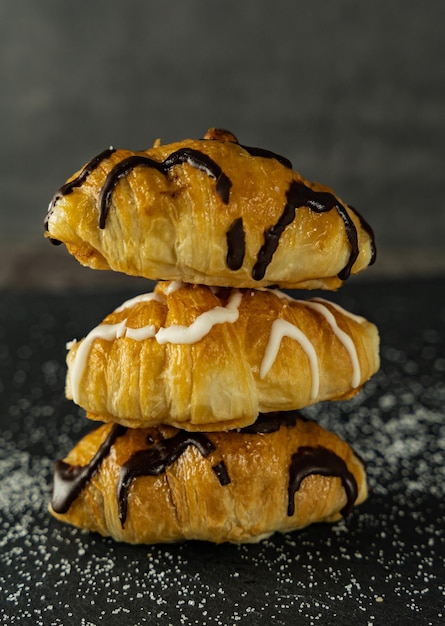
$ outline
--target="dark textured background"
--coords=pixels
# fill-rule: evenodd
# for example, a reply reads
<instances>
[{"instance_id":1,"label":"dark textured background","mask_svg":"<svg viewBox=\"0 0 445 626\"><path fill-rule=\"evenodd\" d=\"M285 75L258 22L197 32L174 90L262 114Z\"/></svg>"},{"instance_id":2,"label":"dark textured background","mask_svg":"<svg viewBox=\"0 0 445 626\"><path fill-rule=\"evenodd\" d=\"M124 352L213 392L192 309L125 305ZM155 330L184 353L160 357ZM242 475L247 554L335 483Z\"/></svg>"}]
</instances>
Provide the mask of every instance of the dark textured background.
<instances>
[{"instance_id":1,"label":"dark textured background","mask_svg":"<svg viewBox=\"0 0 445 626\"><path fill-rule=\"evenodd\" d=\"M122 2L63 3L56 0L0 2L0 112L1 126L0 159L0 283L16 283L19 275L26 285L48 280L48 267L62 275L52 283L63 284L66 266L87 282L100 279L77 266L42 241L42 220L54 190L86 161L109 145L139 149L150 146L158 136L165 142L203 135L209 126L229 127L245 145L259 145L287 155L305 176L329 184L344 200L357 207L375 227L380 253L379 262L372 271L380 275L445 270L444 152L445 124L445 36L445 3L441 0L409 3L399 0L358 3L352 0L302 2L297 0L236 0L186 1L173 3L133 0Z\"/></svg>"}]
</instances>

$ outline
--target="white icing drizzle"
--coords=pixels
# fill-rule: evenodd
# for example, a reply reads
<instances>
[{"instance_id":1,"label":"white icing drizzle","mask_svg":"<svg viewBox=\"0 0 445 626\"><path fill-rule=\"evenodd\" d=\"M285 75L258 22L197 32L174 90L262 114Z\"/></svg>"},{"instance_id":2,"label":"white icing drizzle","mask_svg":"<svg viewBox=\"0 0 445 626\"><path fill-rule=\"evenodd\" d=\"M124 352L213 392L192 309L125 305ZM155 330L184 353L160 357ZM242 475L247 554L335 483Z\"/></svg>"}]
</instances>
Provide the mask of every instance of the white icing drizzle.
<instances>
[{"instance_id":1,"label":"white icing drizzle","mask_svg":"<svg viewBox=\"0 0 445 626\"><path fill-rule=\"evenodd\" d=\"M183 287L183 283L184 284L182 280L175 280L170 282L168 286L165 290L165 295L169 295L173 293Z\"/></svg>"},{"instance_id":2,"label":"white icing drizzle","mask_svg":"<svg viewBox=\"0 0 445 626\"><path fill-rule=\"evenodd\" d=\"M351 337L347 333L340 329L334 316L321 301L312 301L304 301L304 304L308 307L319 312L326 320L339 340L348 352L353 370L351 383L353 388L355 388L359 386L361 379L361 370L357 352L355 345Z\"/></svg>"},{"instance_id":3,"label":"white icing drizzle","mask_svg":"<svg viewBox=\"0 0 445 626\"><path fill-rule=\"evenodd\" d=\"M362 324L367 321L364 317L354 314L348 311L336 303L328 301L322 298L315 298L310 301L317 302L324 304L328 304L334 308L339 312L347 317L360 324Z\"/></svg>"},{"instance_id":4,"label":"white icing drizzle","mask_svg":"<svg viewBox=\"0 0 445 626\"><path fill-rule=\"evenodd\" d=\"M320 297L312 298L308 300L299 300L294 298L287 293L281 291L277 289L269 291L278 297L278 298L283 299L290 301L303 303L304 304L308 302L318 302L325 305L327 304L331 306L335 309L341 314L351 319L357 323L362 324L367 322L366 318L362 316L353 313L344 308L338 304L334 302L332 302Z\"/></svg>"},{"instance_id":5,"label":"white icing drizzle","mask_svg":"<svg viewBox=\"0 0 445 626\"><path fill-rule=\"evenodd\" d=\"M280 299L283 299L291 301L298 301L293 298L293 297L286 293L278 289L270 289L269 292L274 294L274 295Z\"/></svg>"},{"instance_id":6,"label":"white icing drizzle","mask_svg":"<svg viewBox=\"0 0 445 626\"><path fill-rule=\"evenodd\" d=\"M76 353L75 358L70 371L70 380L72 396L75 403L79 404L79 395L81 378L85 369L87 360L92 344L95 339L103 339L107 341L111 341L124 335L126 329L125 325L126 319L116 324L102 324L92 330L83 340L80 344Z\"/></svg>"},{"instance_id":7,"label":"white icing drizzle","mask_svg":"<svg viewBox=\"0 0 445 626\"><path fill-rule=\"evenodd\" d=\"M291 323L283 319L279 319L274 321L272 325L268 343L263 358L260 369L260 377L262 380L266 376L273 364L277 356L282 340L285 336L298 341L306 354L309 360L312 378L311 389L311 399L315 399L318 395L319 389L319 369L318 358L314 346L303 332L297 327Z\"/></svg>"},{"instance_id":8,"label":"white icing drizzle","mask_svg":"<svg viewBox=\"0 0 445 626\"><path fill-rule=\"evenodd\" d=\"M361 376L361 370L356 347L351 337L339 327L334 316L326 306L327 303L344 315L361 324L365 322L365 318L350 313L339 305L320 298L316 298L309 300L296 300L286 293L277 289L271 291L278 298L302 304L319 312L326 320L339 340L348 352L352 367L352 388L360 386ZM277 356L282 338L286 336L296 339L305 350L311 362L313 376L315 369L314 363L317 363L317 378L318 376L318 361L313 346L307 337L295 326L283 320L276 320L272 326L272 330L260 370L260 377L264 378L272 366ZM318 382L314 383L313 377L312 388L312 397L316 397L314 389ZM281 322L280 326L275 326L277 322Z\"/></svg>"},{"instance_id":9,"label":"white icing drizzle","mask_svg":"<svg viewBox=\"0 0 445 626\"><path fill-rule=\"evenodd\" d=\"M134 328L126 327L125 332L125 336L136 341L142 341L156 336L156 327L153 325L147 325L140 328Z\"/></svg>"},{"instance_id":10,"label":"white icing drizzle","mask_svg":"<svg viewBox=\"0 0 445 626\"><path fill-rule=\"evenodd\" d=\"M201 314L195 320L190 326L173 325L165 328L161 328L156 334L156 339L159 344L171 343L176 344L189 344L198 342L208 333L214 325L221 324L226 322L233 323L238 319L239 313L238 309L242 298L242 293L237 290L233 290L225 307L218 306Z\"/></svg>"},{"instance_id":11,"label":"white icing drizzle","mask_svg":"<svg viewBox=\"0 0 445 626\"><path fill-rule=\"evenodd\" d=\"M133 307L135 305L141 302L147 302L151 301L164 302L165 300L162 295L156 292L152 292L139 295L126 301L121 305L114 310L115 313L121 312L127 308Z\"/></svg>"},{"instance_id":12,"label":"white icing drizzle","mask_svg":"<svg viewBox=\"0 0 445 626\"><path fill-rule=\"evenodd\" d=\"M97 339L112 341L121 337L127 337L136 341L142 341L149 338L154 338L160 344L170 343L177 344L190 344L198 342L211 330L214 325L225 323L233 323L238 319L242 293L238 290L233 290L225 307L217 306L199 315L190 326L174 325L156 330L155 325L149 325L139 328L131 328L126 326L127 318L116 324L101 324L93 329L83 340L79 346L70 369L70 377L71 391L74 402L79 403L80 384L92 344ZM126 302L116 310L118 312L138 302L151 300L162 301L157 294L144 294ZM74 340L66 345L72 347L78 342Z\"/></svg>"},{"instance_id":13,"label":"white icing drizzle","mask_svg":"<svg viewBox=\"0 0 445 626\"><path fill-rule=\"evenodd\" d=\"M309 302L318 302L322 304L328 304L334 308L343 315L347 317L360 324L362 324L367 321L364 317L354 314L345 309L338 304L319 297L308 300L298 300L294 298L287 293L281 291L277 289L269 291L277 296L275 297L293 302L300 302L304 303Z\"/></svg>"}]
</instances>

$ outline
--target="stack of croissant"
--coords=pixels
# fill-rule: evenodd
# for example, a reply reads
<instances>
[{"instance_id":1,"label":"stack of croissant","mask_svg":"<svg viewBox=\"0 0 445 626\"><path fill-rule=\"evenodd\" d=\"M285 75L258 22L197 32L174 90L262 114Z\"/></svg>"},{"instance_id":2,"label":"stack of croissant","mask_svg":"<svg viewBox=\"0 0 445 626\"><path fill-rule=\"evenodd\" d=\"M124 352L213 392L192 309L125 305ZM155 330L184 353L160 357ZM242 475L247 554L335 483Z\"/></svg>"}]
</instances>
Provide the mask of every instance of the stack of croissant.
<instances>
[{"instance_id":1,"label":"stack of croissant","mask_svg":"<svg viewBox=\"0 0 445 626\"><path fill-rule=\"evenodd\" d=\"M374 262L375 252L372 230L356 210L344 204L329 188L305 180L284 157L266 150L240 145L233 133L212 128L202 139L163 145L158 141L146 152L108 149L89 162L54 194L45 222L46 236L54 243L63 243L81 264L98 269L109 269L157 281L153 291L124 302L81 340L68 343L66 393L92 419L103 423L80 441L65 459L55 462L51 512L57 519L130 543L152 543L194 539L218 542L255 542L278 531L286 532L320 521L337 521L367 497L366 475L361 460L344 440L301 415L300 409L324 400L345 400L355 395L379 367L379 335L373 323L321 298L295 299L282 290L338 289L346 279Z\"/></svg>"}]
</instances>

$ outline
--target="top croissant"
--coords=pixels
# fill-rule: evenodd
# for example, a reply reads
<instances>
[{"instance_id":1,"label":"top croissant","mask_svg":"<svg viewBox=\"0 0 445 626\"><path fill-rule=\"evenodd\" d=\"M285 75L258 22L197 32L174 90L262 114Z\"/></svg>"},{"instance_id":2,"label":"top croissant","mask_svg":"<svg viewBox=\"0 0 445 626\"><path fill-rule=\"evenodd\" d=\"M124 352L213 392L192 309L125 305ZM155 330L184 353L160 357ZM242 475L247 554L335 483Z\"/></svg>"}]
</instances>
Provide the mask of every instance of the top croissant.
<instances>
[{"instance_id":1,"label":"top croissant","mask_svg":"<svg viewBox=\"0 0 445 626\"><path fill-rule=\"evenodd\" d=\"M91 160L56 192L45 220L45 235L54 243L63 243L82 265L97 269L110 269L154 280L180 280L190 283L245 288L264 288L270 286L293 289L336 289L352 274L357 274L375 261L375 245L371 228L355 209L348 206L326 186L305 180L286 158L264 149L242 146L231 132L211 128L201 140L187 140L162 146L158 140L150 150L134 152L109 148Z\"/></svg>"}]
</instances>

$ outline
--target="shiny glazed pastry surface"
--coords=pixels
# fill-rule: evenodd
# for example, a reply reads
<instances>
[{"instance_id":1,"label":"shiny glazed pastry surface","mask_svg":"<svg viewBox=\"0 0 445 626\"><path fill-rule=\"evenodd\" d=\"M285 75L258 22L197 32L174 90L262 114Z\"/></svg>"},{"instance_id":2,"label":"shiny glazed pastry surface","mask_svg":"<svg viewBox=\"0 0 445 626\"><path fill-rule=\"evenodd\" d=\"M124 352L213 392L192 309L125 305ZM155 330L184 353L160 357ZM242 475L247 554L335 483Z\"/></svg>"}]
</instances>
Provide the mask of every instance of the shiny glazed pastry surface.
<instances>
[{"instance_id":1,"label":"shiny glazed pastry surface","mask_svg":"<svg viewBox=\"0 0 445 626\"><path fill-rule=\"evenodd\" d=\"M81 341L69 343L66 395L88 411L88 417L102 421L112 421L131 427L142 427L165 423L189 430L228 430L253 423L259 413L298 409L323 400L338 400L354 396L379 367L379 339L376 327L368 321L324 300L294 300L280 291L222 289L172 282L160 282L152 293L143 295L125 303L108 316Z\"/></svg>"},{"instance_id":2,"label":"shiny glazed pastry surface","mask_svg":"<svg viewBox=\"0 0 445 626\"><path fill-rule=\"evenodd\" d=\"M357 211L343 203L328 187L305 180L285 158L265 150L240 145L232 134L212 129L201 140L186 140L138 152L108 149L90 161L59 190L51 203L45 223L47 236L54 242L63 242L81 264L97 269L110 269L155 280L168 279L211 285L256 288L277 285L284 288L337 289L350 274L360 272L375 260L373 232Z\"/></svg>"},{"instance_id":3,"label":"shiny glazed pastry surface","mask_svg":"<svg viewBox=\"0 0 445 626\"><path fill-rule=\"evenodd\" d=\"M291 531L315 522L336 521L367 497L366 478L362 464L349 445L335 435L293 413L281 413L263 420L261 415L255 426L242 432L210 433L190 433L166 426L144 429L127 429L118 425L103 425L83 438L64 460L56 462L54 490L50 510L58 519L121 541L133 543L155 543L195 539L216 542L256 542L277 531Z\"/></svg>"}]
</instances>

